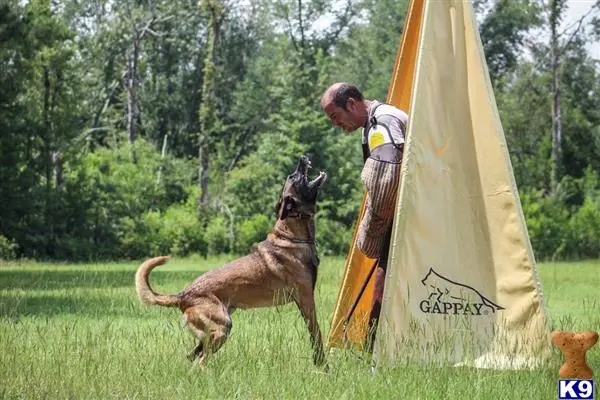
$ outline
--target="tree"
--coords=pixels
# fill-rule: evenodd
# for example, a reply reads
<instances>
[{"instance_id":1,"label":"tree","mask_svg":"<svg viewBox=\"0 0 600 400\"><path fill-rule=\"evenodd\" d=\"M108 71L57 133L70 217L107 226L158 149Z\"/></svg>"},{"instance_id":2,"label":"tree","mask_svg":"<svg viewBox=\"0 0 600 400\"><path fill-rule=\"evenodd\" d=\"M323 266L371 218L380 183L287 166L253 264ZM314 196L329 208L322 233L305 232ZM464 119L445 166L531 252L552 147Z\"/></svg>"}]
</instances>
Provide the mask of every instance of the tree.
<instances>
[{"instance_id":1,"label":"tree","mask_svg":"<svg viewBox=\"0 0 600 400\"><path fill-rule=\"evenodd\" d=\"M409 4L409 0L368 0L359 3L353 14L363 17L356 21L351 21L346 34L335 46L334 63L336 69L335 80L355 82L363 90L365 95L370 98L385 99L403 29L403 24Z\"/></svg>"},{"instance_id":2,"label":"tree","mask_svg":"<svg viewBox=\"0 0 600 400\"><path fill-rule=\"evenodd\" d=\"M0 153L2 162L0 164L0 205L0 234L20 243L24 241L24 231L27 224L27 210L31 208L35 198L29 195L31 186L35 180L34 168L26 168L31 165L32 147L26 120L21 112L24 100L20 95L32 73L31 60L35 51L35 47L30 35L31 23L23 9L14 2L7 0L1 0L0 5L0 68L2 72L0 76L0 133Z\"/></svg>"},{"instance_id":3,"label":"tree","mask_svg":"<svg viewBox=\"0 0 600 400\"><path fill-rule=\"evenodd\" d=\"M494 0L485 2L481 1L476 5L482 20L480 24L479 29L489 71L493 86L497 87L502 82L501 77L515 69L528 39L527 35L541 23L540 13L541 9L539 4L531 0Z\"/></svg>"},{"instance_id":4,"label":"tree","mask_svg":"<svg viewBox=\"0 0 600 400\"><path fill-rule=\"evenodd\" d=\"M215 129L217 124L216 111L216 93L220 69L218 65L217 54L217 48L221 31L222 24L225 12L224 5L218 0L203 0L201 3L202 8L208 13L208 29L207 50L204 61L204 74L202 94L202 100L199 113L200 123L198 159L199 165L200 206L204 206L208 200L209 167L211 139L215 137Z\"/></svg>"}]
</instances>

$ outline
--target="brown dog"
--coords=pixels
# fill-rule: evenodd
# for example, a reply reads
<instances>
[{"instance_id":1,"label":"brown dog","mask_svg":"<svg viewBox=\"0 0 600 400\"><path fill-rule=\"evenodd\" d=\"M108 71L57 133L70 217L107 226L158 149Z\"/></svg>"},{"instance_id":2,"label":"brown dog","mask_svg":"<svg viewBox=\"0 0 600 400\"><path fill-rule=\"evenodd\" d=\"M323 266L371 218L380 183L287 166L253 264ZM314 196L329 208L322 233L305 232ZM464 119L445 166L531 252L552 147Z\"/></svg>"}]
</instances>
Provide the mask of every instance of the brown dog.
<instances>
[{"instance_id":1,"label":"brown dog","mask_svg":"<svg viewBox=\"0 0 600 400\"><path fill-rule=\"evenodd\" d=\"M295 171L287 177L276 210L278 217L276 224L265 240L250 254L202 275L178 295L159 295L149 287L148 277L152 269L165 263L170 257L158 257L147 260L139 268L136 274L136 290L142 303L181 308L184 320L200 341L189 357L192 361L198 357L200 365L204 362L206 356L217 351L227 338L232 326L231 314L236 309L264 307L286 304L292 300L297 304L308 327L313 348L313 359L315 364L322 364L324 360L323 345L316 315L314 292L319 261L315 244L315 228L314 217L318 190L326 179L326 174L322 171L316 179L309 181L306 174L311 164L307 157L302 156Z\"/></svg>"}]
</instances>

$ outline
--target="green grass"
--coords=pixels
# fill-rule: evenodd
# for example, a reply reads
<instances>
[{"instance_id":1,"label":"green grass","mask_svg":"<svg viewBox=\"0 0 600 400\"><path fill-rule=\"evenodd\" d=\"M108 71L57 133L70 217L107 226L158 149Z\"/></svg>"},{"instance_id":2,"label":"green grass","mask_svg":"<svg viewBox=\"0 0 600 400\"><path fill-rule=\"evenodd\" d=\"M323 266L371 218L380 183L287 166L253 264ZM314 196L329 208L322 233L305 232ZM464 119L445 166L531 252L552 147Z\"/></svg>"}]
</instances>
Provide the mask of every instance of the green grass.
<instances>
[{"instance_id":1,"label":"green grass","mask_svg":"<svg viewBox=\"0 0 600 400\"><path fill-rule=\"evenodd\" d=\"M329 355L329 372L313 367L306 328L295 306L236 312L233 316L233 329L229 341L202 371L196 368L184 357L194 346L193 338L182 325L179 310L140 306L135 294L133 279L137 263L74 265L31 264L0 265L0 398L5 399L233 399L358 399L388 398L393 399L505 399L556 399L557 372L562 360L557 352L547 367L534 371L497 371L447 367L399 366L389 369L381 369L373 376L369 371L369 363L353 352L337 351ZM600 297L598 293L600 262L563 264L541 264L540 271L544 292L555 328L600 331ZM226 258L208 260L196 259L174 260L152 274L153 285L159 292L177 292L202 272L222 264ZM317 295L319 319L323 333L327 334L344 264L343 258L324 258L321 263ZM600 374L600 350L598 345L588 353L588 363Z\"/></svg>"}]
</instances>

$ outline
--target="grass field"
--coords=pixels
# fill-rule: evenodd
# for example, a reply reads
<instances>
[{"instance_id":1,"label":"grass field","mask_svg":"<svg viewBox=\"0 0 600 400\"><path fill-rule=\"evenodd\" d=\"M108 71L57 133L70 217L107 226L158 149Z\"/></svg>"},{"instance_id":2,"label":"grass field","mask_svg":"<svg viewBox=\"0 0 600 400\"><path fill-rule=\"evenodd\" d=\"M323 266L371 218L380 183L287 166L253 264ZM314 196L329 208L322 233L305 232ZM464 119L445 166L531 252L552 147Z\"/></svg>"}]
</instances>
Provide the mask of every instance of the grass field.
<instances>
[{"instance_id":1,"label":"grass field","mask_svg":"<svg viewBox=\"0 0 600 400\"><path fill-rule=\"evenodd\" d=\"M329 356L329 372L313 367L307 331L295 306L235 312L230 340L202 371L194 367L185 357L194 345L193 337L182 327L179 310L140 306L135 293L133 278L137 263L74 265L33 264L0 264L0 398L9 399L270 399L557 399L557 372L562 360L558 352L547 367L534 371L496 371L449 367L445 368L405 366L379 370L374 376L369 371L369 363L353 352L336 352ZM540 264L540 271L544 292L555 328L600 331L600 262L564 264ZM202 272L222 264L227 258L174 260L152 274L153 284L159 292L177 292ZM343 258L324 258L321 263L317 296L319 319L323 333L327 334L343 268ZM588 354L588 363L600 374L600 345L596 345Z\"/></svg>"}]
</instances>

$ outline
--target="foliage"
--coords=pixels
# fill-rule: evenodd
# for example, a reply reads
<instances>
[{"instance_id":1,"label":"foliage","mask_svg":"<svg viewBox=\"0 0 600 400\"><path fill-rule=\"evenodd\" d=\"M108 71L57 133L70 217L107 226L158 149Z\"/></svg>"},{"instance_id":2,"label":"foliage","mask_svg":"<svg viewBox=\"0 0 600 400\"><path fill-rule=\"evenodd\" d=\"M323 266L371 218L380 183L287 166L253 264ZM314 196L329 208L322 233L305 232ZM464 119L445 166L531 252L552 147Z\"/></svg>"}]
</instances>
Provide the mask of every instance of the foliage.
<instances>
[{"instance_id":1,"label":"foliage","mask_svg":"<svg viewBox=\"0 0 600 400\"><path fill-rule=\"evenodd\" d=\"M572 235L573 244L569 248L568 258L576 258L574 259L588 258L595 259L600 258L600 203L587 198L584 203L571 218L569 222L569 229Z\"/></svg>"},{"instance_id":2,"label":"foliage","mask_svg":"<svg viewBox=\"0 0 600 400\"><path fill-rule=\"evenodd\" d=\"M578 179L566 177L560 182L558 197L554 200L540 192L529 192L522 194L521 199L532 244L538 259L575 259L598 258L600 247L600 190L598 174L595 170L587 169L584 176Z\"/></svg>"},{"instance_id":3,"label":"foliage","mask_svg":"<svg viewBox=\"0 0 600 400\"><path fill-rule=\"evenodd\" d=\"M514 70L518 64L518 59L526 40L528 32L541 24L540 14L541 10L539 5L535 1L525 0L497 0L491 5L491 9L483 17L480 27L480 31L492 83L497 83L499 78L508 72Z\"/></svg>"},{"instance_id":4,"label":"foliage","mask_svg":"<svg viewBox=\"0 0 600 400\"><path fill-rule=\"evenodd\" d=\"M556 203L551 198L543 196L539 191L535 193L528 193L521 196L522 203L530 238L536 258L541 259L560 259L565 249L568 245L568 234L566 230L568 223L569 216L568 212L562 203Z\"/></svg>"},{"instance_id":5,"label":"foliage","mask_svg":"<svg viewBox=\"0 0 600 400\"><path fill-rule=\"evenodd\" d=\"M16 250L17 246L16 243L1 235L0 236L0 260L14 260L16 257Z\"/></svg>"},{"instance_id":6,"label":"foliage","mask_svg":"<svg viewBox=\"0 0 600 400\"><path fill-rule=\"evenodd\" d=\"M187 202L183 204L173 204L163 211L150 210L142 214L141 218L136 220L129 217L122 218L119 224L118 239L118 246L123 257L135 259L141 259L159 255L187 256L193 254L208 255L209 243L206 239L211 232L203 232L197 212L196 204L197 190L192 190Z\"/></svg>"},{"instance_id":7,"label":"foliage","mask_svg":"<svg viewBox=\"0 0 600 400\"><path fill-rule=\"evenodd\" d=\"M320 95L333 81L355 81L369 98L385 99L409 1L405 0L333 0L236 2L232 0L193 2L130 0L112 3L85 0L75 2L40 0L24 2L0 0L0 205L0 236L5 257L72 260L140 258L159 253L179 255L194 254L246 253L267 234L275 219L274 210L285 177L303 153L311 158L315 170L325 170L329 177L320 194L316 236L323 254L344 254L352 237L362 193L359 137L332 128L320 109ZM593 172L600 170L600 79L597 61L589 51L589 43L598 43L598 4L593 3L585 19L559 34L556 63L549 62L552 46L548 33L554 18L564 22L569 3L561 1L553 14L547 3L537 0L476 0L475 4L482 42L534 250L539 260L598 257L599 183ZM552 106L556 93L560 95L562 139L557 179L552 181ZM135 112L135 141L128 134L128 113Z\"/></svg>"},{"instance_id":8,"label":"foliage","mask_svg":"<svg viewBox=\"0 0 600 400\"><path fill-rule=\"evenodd\" d=\"M337 46L340 55L336 57L336 65L339 69L335 79L355 82L359 87L364 88L365 95L371 98L385 99L397 51L400 43L404 20L409 1L405 0L368 0L363 3L363 8L356 13L366 15L366 19L361 19L359 23L353 25L349 28L348 40L342 40Z\"/></svg>"},{"instance_id":9,"label":"foliage","mask_svg":"<svg viewBox=\"0 0 600 400\"><path fill-rule=\"evenodd\" d=\"M158 233L168 230L168 221L158 217L163 213L173 219L194 220L194 212L188 212L184 216L177 212L180 203L188 201L189 187L192 183L190 163L174 158L159 159L153 147L139 139L136 143L138 161L135 165L129 161L129 145L124 145L118 149L102 148L86 154L71 165L71 172L65 179L65 187L63 196L65 228L56 245L57 257L64 258L100 259L122 257L144 257L148 254L169 253L174 240L183 240L180 246L186 243L184 232L182 237L162 240ZM161 182L156 179L162 165ZM181 222L179 228L186 229L187 224ZM186 211L196 210L188 204Z\"/></svg>"},{"instance_id":10,"label":"foliage","mask_svg":"<svg viewBox=\"0 0 600 400\"><path fill-rule=\"evenodd\" d=\"M248 254L256 244L264 240L272 227L272 220L263 214L256 214L251 217L242 221L237 225L236 230L237 234L233 250L239 254Z\"/></svg>"}]
</instances>

